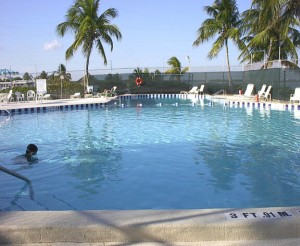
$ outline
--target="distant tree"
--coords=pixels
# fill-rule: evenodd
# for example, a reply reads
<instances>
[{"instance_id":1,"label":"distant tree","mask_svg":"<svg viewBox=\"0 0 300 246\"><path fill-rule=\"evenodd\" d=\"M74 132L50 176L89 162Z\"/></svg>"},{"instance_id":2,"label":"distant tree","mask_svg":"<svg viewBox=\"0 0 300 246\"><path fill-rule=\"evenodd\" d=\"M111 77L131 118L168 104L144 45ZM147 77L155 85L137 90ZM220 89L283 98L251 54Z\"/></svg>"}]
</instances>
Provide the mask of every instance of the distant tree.
<instances>
[{"instance_id":1,"label":"distant tree","mask_svg":"<svg viewBox=\"0 0 300 246\"><path fill-rule=\"evenodd\" d=\"M33 76L27 72L25 72L23 76L23 80L24 80L28 81L33 80Z\"/></svg>"},{"instance_id":2,"label":"distant tree","mask_svg":"<svg viewBox=\"0 0 300 246\"><path fill-rule=\"evenodd\" d=\"M143 73L142 68L141 70L138 66L136 69L134 69L133 73L134 77L142 76Z\"/></svg>"},{"instance_id":3,"label":"distant tree","mask_svg":"<svg viewBox=\"0 0 300 246\"><path fill-rule=\"evenodd\" d=\"M175 57L171 57L168 61L167 63L172 67L165 72L167 74L173 74L177 75L177 80L180 80L180 75L181 75L187 72L189 69L188 67L182 68L181 66L181 62Z\"/></svg>"},{"instance_id":4,"label":"distant tree","mask_svg":"<svg viewBox=\"0 0 300 246\"><path fill-rule=\"evenodd\" d=\"M50 84L52 82L55 84L61 83L61 80L63 76L63 81L68 81L68 82L72 80L71 74L66 72L66 66L63 64L59 64L58 69L55 71L53 71L52 75L49 76L49 80Z\"/></svg>"},{"instance_id":5,"label":"distant tree","mask_svg":"<svg viewBox=\"0 0 300 246\"><path fill-rule=\"evenodd\" d=\"M117 83L122 81L122 77L117 73L118 74L109 74L105 77L105 81L108 82L112 82Z\"/></svg>"},{"instance_id":6,"label":"distant tree","mask_svg":"<svg viewBox=\"0 0 300 246\"><path fill-rule=\"evenodd\" d=\"M71 46L66 50L66 59L70 59L81 45L83 53L86 58L86 75L85 73L86 86L88 86L89 71L88 73L90 56L93 48L95 46L102 57L106 66L107 60L102 41L103 42L109 45L112 52L113 48L113 44L112 37L114 37L118 40L122 38L121 33L116 25L111 24L111 19L115 18L118 14L116 9L110 8L105 11L99 16L97 12L99 11L100 0L76 0L74 4L68 9L65 22L59 24L56 29L58 34L63 37L67 31L71 31L75 34L75 39Z\"/></svg>"},{"instance_id":7,"label":"distant tree","mask_svg":"<svg viewBox=\"0 0 300 246\"><path fill-rule=\"evenodd\" d=\"M40 72L42 73L36 78L41 79L47 79L48 78L48 74L44 71Z\"/></svg>"},{"instance_id":8,"label":"distant tree","mask_svg":"<svg viewBox=\"0 0 300 246\"><path fill-rule=\"evenodd\" d=\"M151 79L151 74L148 68L145 68L143 72L143 78L144 82L150 81Z\"/></svg>"},{"instance_id":9,"label":"distant tree","mask_svg":"<svg viewBox=\"0 0 300 246\"><path fill-rule=\"evenodd\" d=\"M65 65L63 64L59 64L58 68L56 72L57 72L59 76L64 76L64 80L65 79L68 81L70 81L72 78L70 73L67 73L67 70Z\"/></svg>"},{"instance_id":10,"label":"distant tree","mask_svg":"<svg viewBox=\"0 0 300 246\"><path fill-rule=\"evenodd\" d=\"M158 81L162 79L163 74L160 70L156 69L158 70L155 70L152 76L153 78L153 80Z\"/></svg>"}]
</instances>

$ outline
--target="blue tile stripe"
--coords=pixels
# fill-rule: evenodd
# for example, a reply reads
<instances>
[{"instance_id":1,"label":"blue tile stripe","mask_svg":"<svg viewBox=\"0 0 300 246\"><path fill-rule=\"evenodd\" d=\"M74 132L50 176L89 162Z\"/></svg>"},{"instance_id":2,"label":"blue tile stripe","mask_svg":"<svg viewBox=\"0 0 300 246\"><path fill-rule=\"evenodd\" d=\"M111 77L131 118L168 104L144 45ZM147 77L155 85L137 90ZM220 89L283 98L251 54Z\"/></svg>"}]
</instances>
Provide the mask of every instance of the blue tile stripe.
<instances>
[{"instance_id":1,"label":"blue tile stripe","mask_svg":"<svg viewBox=\"0 0 300 246\"><path fill-rule=\"evenodd\" d=\"M80 104L68 105L48 106L33 106L26 108L9 109L10 114L20 114L39 113L44 113L56 111L60 111L75 110L81 109L98 108L106 107L109 105L106 103L90 103L88 104ZM0 108L0 115L8 115L8 113L4 108Z\"/></svg>"},{"instance_id":2,"label":"blue tile stripe","mask_svg":"<svg viewBox=\"0 0 300 246\"><path fill-rule=\"evenodd\" d=\"M171 98L186 99L191 98L192 95L195 99L198 98L200 99L205 97L203 95L179 94L135 94L133 95L122 95L117 98L121 98L121 100L132 99L173 99Z\"/></svg>"},{"instance_id":3,"label":"blue tile stripe","mask_svg":"<svg viewBox=\"0 0 300 246\"><path fill-rule=\"evenodd\" d=\"M300 105L292 104L280 103L262 102L249 102L233 101L229 101L224 104L228 103L227 104L231 107L252 108L265 109L284 110L289 110L291 111L296 110L300 110Z\"/></svg>"},{"instance_id":4,"label":"blue tile stripe","mask_svg":"<svg viewBox=\"0 0 300 246\"><path fill-rule=\"evenodd\" d=\"M223 103L230 106L231 107L245 107L252 108L267 109L288 110L300 110L300 105L292 104L277 103L265 102L258 102L236 101L227 101L223 99ZM195 99L199 98L200 99L206 98L207 97L202 95L174 94L136 94L134 95L122 95L118 97L122 99L120 100L141 99L160 99L164 98L166 99L170 98L187 99L191 99L191 96L194 96Z\"/></svg>"}]
</instances>

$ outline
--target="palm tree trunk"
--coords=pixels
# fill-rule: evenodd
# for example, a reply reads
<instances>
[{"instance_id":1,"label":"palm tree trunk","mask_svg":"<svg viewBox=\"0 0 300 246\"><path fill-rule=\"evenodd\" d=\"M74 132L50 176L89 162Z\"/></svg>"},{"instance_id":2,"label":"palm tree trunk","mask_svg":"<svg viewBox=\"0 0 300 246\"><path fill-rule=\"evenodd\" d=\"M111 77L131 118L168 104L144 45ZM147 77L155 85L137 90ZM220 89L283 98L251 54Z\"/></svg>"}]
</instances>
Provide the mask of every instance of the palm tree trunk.
<instances>
[{"instance_id":1,"label":"palm tree trunk","mask_svg":"<svg viewBox=\"0 0 300 246\"><path fill-rule=\"evenodd\" d=\"M229 92L232 93L232 83L231 72L229 58L228 44L228 40L225 41L226 52L226 56L228 71L228 76L229 88Z\"/></svg>"},{"instance_id":2,"label":"palm tree trunk","mask_svg":"<svg viewBox=\"0 0 300 246\"><path fill-rule=\"evenodd\" d=\"M89 61L89 57L87 57L86 64L86 69L85 67L86 72L85 70L84 85L86 86L86 90L85 91L87 90L89 84L88 81L88 76L89 78L88 73Z\"/></svg>"},{"instance_id":3,"label":"palm tree trunk","mask_svg":"<svg viewBox=\"0 0 300 246\"><path fill-rule=\"evenodd\" d=\"M89 81L89 75L88 71L89 67L89 62L90 58L91 50L90 50L87 55L86 66L86 71L85 80L86 84L85 82L86 86L86 92L88 89L89 83L88 79Z\"/></svg>"},{"instance_id":4,"label":"palm tree trunk","mask_svg":"<svg viewBox=\"0 0 300 246\"><path fill-rule=\"evenodd\" d=\"M267 62L266 60L267 66L265 66L267 70L269 64L268 64L270 56L271 58L271 54L273 47L273 39L271 39L270 41L267 57Z\"/></svg>"}]
</instances>

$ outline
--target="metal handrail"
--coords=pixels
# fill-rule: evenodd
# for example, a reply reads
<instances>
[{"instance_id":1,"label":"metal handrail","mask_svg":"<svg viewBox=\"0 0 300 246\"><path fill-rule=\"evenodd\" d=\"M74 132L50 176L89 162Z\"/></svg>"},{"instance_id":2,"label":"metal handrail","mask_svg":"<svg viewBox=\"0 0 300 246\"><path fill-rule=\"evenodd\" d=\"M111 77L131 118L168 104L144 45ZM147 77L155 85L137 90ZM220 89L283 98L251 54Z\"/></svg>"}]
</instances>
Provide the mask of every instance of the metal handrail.
<instances>
[{"instance_id":1,"label":"metal handrail","mask_svg":"<svg viewBox=\"0 0 300 246\"><path fill-rule=\"evenodd\" d=\"M226 95L226 90L222 89L218 91L211 96L222 94L220 93L223 93L223 95Z\"/></svg>"},{"instance_id":2,"label":"metal handrail","mask_svg":"<svg viewBox=\"0 0 300 246\"><path fill-rule=\"evenodd\" d=\"M10 117L11 115L11 113L2 105L0 105L8 114Z\"/></svg>"},{"instance_id":3,"label":"metal handrail","mask_svg":"<svg viewBox=\"0 0 300 246\"><path fill-rule=\"evenodd\" d=\"M26 177L16 172L6 168L2 166L0 166L0 170L15 177L25 181L29 184L31 184L31 181Z\"/></svg>"}]
</instances>

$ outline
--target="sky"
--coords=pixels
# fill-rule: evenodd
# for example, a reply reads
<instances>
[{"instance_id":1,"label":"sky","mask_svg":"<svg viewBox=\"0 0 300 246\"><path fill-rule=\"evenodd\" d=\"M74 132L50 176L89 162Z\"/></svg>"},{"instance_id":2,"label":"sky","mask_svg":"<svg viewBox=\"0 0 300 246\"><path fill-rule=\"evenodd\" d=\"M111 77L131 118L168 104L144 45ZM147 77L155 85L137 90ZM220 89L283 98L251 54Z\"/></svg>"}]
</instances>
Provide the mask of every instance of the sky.
<instances>
[{"instance_id":1,"label":"sky","mask_svg":"<svg viewBox=\"0 0 300 246\"><path fill-rule=\"evenodd\" d=\"M216 58L209 60L207 55L213 43L213 39L198 47L192 45L197 36L197 30L208 17L202 7L214 4L212 0L101 0L99 14L110 8L115 8L118 12L118 17L113 19L112 23L118 26L122 34L122 38L119 42L114 38L114 47L111 53L109 46L104 46L108 62L106 67L103 63L103 59L94 48L90 61L90 70L98 69L149 68L156 67L162 70L168 66L167 61L174 56L178 58L183 67L190 66L192 71L198 67L222 67L225 63L225 50L223 49ZM56 26L60 23L65 21L65 15L70 6L74 3L74 0L53 0L49 1L33 0L2 0L2 9L0 17L0 68L8 68L21 73L34 73L43 71L50 72L57 70L60 63L65 64L68 71L85 70L85 61L80 48L71 59L65 61L65 52L73 41L73 33L68 33L63 37L59 37L56 32ZM232 66L241 64L237 58L239 53L234 44L230 43L230 61ZM250 8L252 0L236 0L240 12Z\"/></svg>"}]
</instances>

